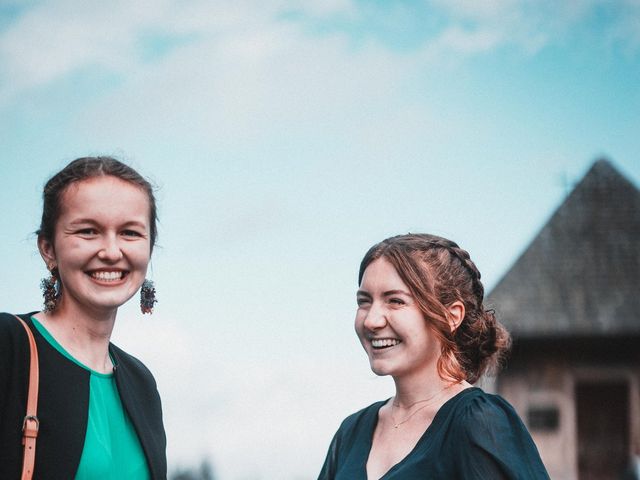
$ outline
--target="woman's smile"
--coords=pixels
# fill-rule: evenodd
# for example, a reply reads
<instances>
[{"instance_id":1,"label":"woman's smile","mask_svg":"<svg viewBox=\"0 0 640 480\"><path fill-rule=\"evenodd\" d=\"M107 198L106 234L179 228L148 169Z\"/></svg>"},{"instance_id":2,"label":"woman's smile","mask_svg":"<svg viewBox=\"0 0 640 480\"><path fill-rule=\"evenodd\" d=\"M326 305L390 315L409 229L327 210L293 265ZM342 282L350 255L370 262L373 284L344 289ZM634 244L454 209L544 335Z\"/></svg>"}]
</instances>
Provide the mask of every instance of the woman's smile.
<instances>
[{"instance_id":1,"label":"woman's smile","mask_svg":"<svg viewBox=\"0 0 640 480\"><path fill-rule=\"evenodd\" d=\"M371 345L373 349L378 350L387 350L401 343L400 339L390 338L376 338L371 340Z\"/></svg>"},{"instance_id":2,"label":"woman's smile","mask_svg":"<svg viewBox=\"0 0 640 480\"><path fill-rule=\"evenodd\" d=\"M112 285L124 280L128 273L128 271L122 270L100 270L96 271L90 271L86 273L94 280L101 283L106 283Z\"/></svg>"}]
</instances>

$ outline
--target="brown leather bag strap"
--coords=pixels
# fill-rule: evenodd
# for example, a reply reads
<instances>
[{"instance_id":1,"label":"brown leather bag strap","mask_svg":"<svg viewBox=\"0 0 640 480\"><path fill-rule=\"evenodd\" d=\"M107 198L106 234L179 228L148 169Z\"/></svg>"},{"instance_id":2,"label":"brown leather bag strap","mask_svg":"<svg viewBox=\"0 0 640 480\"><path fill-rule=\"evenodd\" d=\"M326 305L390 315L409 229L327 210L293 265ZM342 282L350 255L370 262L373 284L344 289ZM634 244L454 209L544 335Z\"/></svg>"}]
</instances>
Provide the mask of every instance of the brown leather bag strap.
<instances>
[{"instance_id":1,"label":"brown leather bag strap","mask_svg":"<svg viewBox=\"0 0 640 480\"><path fill-rule=\"evenodd\" d=\"M31 480L34 470L36 443L39 427L39 421L37 417L37 408L39 377L39 368L37 347L31 330L25 322L20 317L16 316L25 329L29 340L30 350L30 366L26 415L24 418L22 427L23 433L22 442L24 446L24 452L22 473L21 480Z\"/></svg>"}]
</instances>

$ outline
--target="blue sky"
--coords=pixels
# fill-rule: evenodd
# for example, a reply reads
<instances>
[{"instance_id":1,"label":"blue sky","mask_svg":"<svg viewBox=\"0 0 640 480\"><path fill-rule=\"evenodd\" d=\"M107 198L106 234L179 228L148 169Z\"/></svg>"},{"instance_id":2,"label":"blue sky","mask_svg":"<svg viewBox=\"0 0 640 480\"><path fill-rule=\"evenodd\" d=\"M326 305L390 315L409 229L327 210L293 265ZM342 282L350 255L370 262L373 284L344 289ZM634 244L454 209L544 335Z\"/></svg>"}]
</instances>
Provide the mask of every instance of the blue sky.
<instances>
[{"instance_id":1,"label":"blue sky","mask_svg":"<svg viewBox=\"0 0 640 480\"><path fill-rule=\"evenodd\" d=\"M94 154L114 154L157 182L161 225L151 273L161 298L153 317L141 318L132 302L119 315L114 341L143 359L156 374L164 402L171 465L184 465L209 455L222 479L314 479L332 434L346 414L393 393L391 381L373 376L353 331L357 266L367 247L388 236L409 231L425 231L451 237L471 252L489 289L498 281L596 158L605 156L638 186L640 179L640 2L628 0L518 1L233 1L74 2L62 1L3 2L0 6L0 203L5 206L0 217L0 257L6 272L0 280L1 309L22 312L40 308L39 280L45 272L32 235L39 222L41 189L47 178L73 158Z\"/></svg>"}]
</instances>

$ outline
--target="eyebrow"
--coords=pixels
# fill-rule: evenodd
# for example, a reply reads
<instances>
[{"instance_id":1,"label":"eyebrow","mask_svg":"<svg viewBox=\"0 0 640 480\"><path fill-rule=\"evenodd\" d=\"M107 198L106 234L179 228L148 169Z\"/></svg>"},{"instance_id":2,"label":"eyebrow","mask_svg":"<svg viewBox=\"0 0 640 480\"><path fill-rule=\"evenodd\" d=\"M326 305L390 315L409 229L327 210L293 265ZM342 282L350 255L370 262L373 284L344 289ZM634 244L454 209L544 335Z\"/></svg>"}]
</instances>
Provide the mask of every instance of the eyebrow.
<instances>
[{"instance_id":1,"label":"eyebrow","mask_svg":"<svg viewBox=\"0 0 640 480\"><path fill-rule=\"evenodd\" d=\"M393 290L391 290L383 292L383 296L388 296L401 294L407 296L411 297L412 295L411 293L403 290L397 289ZM364 290L359 289L356 293L358 295L366 296L371 298L371 294Z\"/></svg>"},{"instance_id":2,"label":"eyebrow","mask_svg":"<svg viewBox=\"0 0 640 480\"><path fill-rule=\"evenodd\" d=\"M99 225L97 224L99 223L92 219L86 218L82 218L78 219L75 219L69 222L69 225L76 226L74 225L86 224Z\"/></svg>"},{"instance_id":3,"label":"eyebrow","mask_svg":"<svg viewBox=\"0 0 640 480\"><path fill-rule=\"evenodd\" d=\"M145 222L133 221L127 221L129 222L125 222L122 226L123 228L132 226L136 226L145 229L147 228L147 224Z\"/></svg>"},{"instance_id":4,"label":"eyebrow","mask_svg":"<svg viewBox=\"0 0 640 480\"><path fill-rule=\"evenodd\" d=\"M90 218L81 218L79 219L75 219L69 222L69 226L74 226L86 224L99 226L100 222ZM141 222L136 220L131 220L133 221L128 221L122 224L120 228L125 228L133 226L136 226L140 228L146 229L147 227L145 222Z\"/></svg>"},{"instance_id":5,"label":"eyebrow","mask_svg":"<svg viewBox=\"0 0 640 480\"><path fill-rule=\"evenodd\" d=\"M400 294L407 296L412 296L411 293L408 292L403 290L397 289L393 290L390 290L383 293L383 296L397 295Z\"/></svg>"}]
</instances>

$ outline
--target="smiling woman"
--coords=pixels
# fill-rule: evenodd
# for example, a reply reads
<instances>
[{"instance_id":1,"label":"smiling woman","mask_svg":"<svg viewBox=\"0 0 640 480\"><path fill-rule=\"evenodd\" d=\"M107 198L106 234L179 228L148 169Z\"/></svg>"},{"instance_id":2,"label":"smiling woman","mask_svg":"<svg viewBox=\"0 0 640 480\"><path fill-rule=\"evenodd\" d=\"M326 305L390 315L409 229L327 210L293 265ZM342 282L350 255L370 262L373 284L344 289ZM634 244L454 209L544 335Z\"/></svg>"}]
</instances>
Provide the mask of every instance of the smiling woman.
<instances>
[{"instance_id":1,"label":"smiling woman","mask_svg":"<svg viewBox=\"0 0 640 480\"><path fill-rule=\"evenodd\" d=\"M84 479L107 478L166 478L166 443L159 395L152 375L141 362L110 343L118 308L126 302L142 287L142 311L147 314L155 304L154 289L144 281L156 235L156 207L152 186L133 169L111 157L76 159L48 181L43 192L43 214L38 236L38 247L50 275L43 283L45 302L43 311L19 315L35 339L39 360L38 433L34 473L36 478L67 478ZM30 348L25 330L13 315L0 314L0 478L19 478L23 463L21 439L26 406Z\"/></svg>"},{"instance_id":2,"label":"smiling woman","mask_svg":"<svg viewBox=\"0 0 640 480\"><path fill-rule=\"evenodd\" d=\"M150 237L149 201L146 193L137 186L113 176L101 176L70 184L61 197L62 205L52 240L40 235L39 248L46 264L55 268L64 292L59 299L56 311L74 312L78 309L108 310L115 316L115 309L132 297L144 280L151 250Z\"/></svg>"},{"instance_id":3,"label":"smiling woman","mask_svg":"<svg viewBox=\"0 0 640 480\"><path fill-rule=\"evenodd\" d=\"M472 385L489 367L497 363L509 344L509 334L483 306L484 289L480 280L480 273L466 251L448 239L426 234L409 234L393 237L373 246L366 254L360 265L355 329L376 375L391 375L395 384L395 395L387 401L378 402L346 418L332 441L319 480L398 479L406 480L499 479L543 480L549 478L529 433L511 406L499 396L487 394Z\"/></svg>"}]
</instances>

